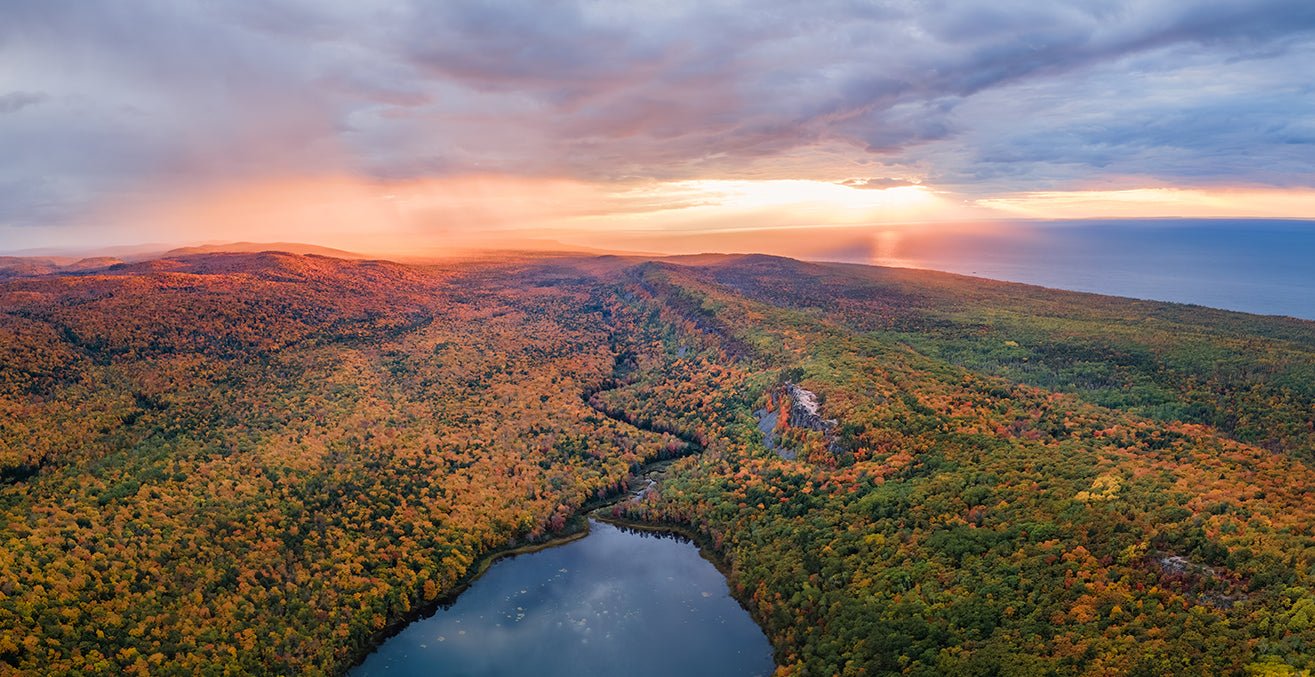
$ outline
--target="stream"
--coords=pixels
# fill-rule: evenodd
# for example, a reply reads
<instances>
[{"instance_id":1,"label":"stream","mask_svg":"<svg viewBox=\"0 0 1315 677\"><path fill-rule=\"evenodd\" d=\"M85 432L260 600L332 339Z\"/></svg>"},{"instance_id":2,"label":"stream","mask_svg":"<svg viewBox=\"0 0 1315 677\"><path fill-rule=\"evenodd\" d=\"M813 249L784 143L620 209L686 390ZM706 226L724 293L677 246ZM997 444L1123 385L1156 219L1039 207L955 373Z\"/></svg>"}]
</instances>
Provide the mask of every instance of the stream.
<instances>
[{"instance_id":1,"label":"stream","mask_svg":"<svg viewBox=\"0 0 1315 677\"><path fill-rule=\"evenodd\" d=\"M771 675L774 670L772 645L744 608L731 596L724 576L687 539L675 535L632 530L589 519L589 535L558 546L499 559L449 605L415 621L386 640L347 674L359 677L378 675L536 675L569 677L626 673L630 677L677 675L743 677ZM688 434L641 425L624 412L607 410L593 395L616 387L627 366L624 354L618 356L614 378L584 393L584 401L600 413L643 429L675 435L687 444L681 455L702 452L702 446ZM615 500L638 500L654 487L672 459L652 461L634 473L636 485Z\"/></svg>"}]
</instances>

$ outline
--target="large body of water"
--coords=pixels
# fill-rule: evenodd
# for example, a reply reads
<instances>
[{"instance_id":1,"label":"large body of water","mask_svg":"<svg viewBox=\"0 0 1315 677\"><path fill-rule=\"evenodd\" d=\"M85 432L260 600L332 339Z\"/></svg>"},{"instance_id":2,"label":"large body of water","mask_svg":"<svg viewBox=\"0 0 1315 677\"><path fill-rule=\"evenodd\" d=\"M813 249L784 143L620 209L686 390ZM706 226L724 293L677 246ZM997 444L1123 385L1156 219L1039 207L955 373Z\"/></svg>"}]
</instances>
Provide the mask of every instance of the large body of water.
<instances>
[{"instance_id":1,"label":"large body of water","mask_svg":"<svg viewBox=\"0 0 1315 677\"><path fill-rule=\"evenodd\" d=\"M349 674L357 676L458 676L529 675L573 677L593 675L660 676L679 675L738 676L769 675L774 668L770 643L744 609L731 597L725 579L687 540L620 529L593 521L589 536L561 546L497 562L450 606L412 624L387 641Z\"/></svg>"},{"instance_id":2,"label":"large body of water","mask_svg":"<svg viewBox=\"0 0 1315 677\"><path fill-rule=\"evenodd\" d=\"M890 234L869 261L876 264L918 267L1078 291L1195 304L1240 311L1315 319L1315 221L1235 220L1118 220L1024 223L975 231Z\"/></svg>"}]
</instances>

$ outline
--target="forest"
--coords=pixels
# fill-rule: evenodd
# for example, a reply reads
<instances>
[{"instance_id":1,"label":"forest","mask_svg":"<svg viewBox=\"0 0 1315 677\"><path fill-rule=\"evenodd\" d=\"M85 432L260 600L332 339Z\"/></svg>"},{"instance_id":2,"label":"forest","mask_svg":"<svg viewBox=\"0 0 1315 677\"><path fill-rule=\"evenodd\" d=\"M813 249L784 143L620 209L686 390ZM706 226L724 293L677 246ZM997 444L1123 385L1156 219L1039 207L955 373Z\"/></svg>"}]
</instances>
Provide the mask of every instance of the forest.
<instances>
[{"instance_id":1,"label":"forest","mask_svg":"<svg viewBox=\"0 0 1315 677\"><path fill-rule=\"evenodd\" d=\"M266 252L190 254L76 270L27 270L0 281L0 672L78 674L341 674L392 626L454 591L488 553L562 533L579 513L625 491L644 462L679 456L654 489L605 509L611 518L691 532L725 563L731 588L773 641L779 675L1301 674L1315 668L1315 322L1066 292L924 271L806 262L763 256L632 257L531 255L410 264ZM808 392L825 424L790 415ZM754 412L776 414L767 436Z\"/></svg>"}]
</instances>

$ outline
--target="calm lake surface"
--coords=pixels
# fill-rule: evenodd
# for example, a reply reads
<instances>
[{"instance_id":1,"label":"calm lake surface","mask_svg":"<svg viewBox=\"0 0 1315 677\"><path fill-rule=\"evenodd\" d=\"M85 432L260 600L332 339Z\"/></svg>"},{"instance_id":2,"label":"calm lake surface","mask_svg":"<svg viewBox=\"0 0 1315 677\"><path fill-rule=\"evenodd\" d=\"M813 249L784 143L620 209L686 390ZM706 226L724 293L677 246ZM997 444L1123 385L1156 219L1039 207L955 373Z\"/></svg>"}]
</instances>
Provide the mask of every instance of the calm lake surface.
<instances>
[{"instance_id":1,"label":"calm lake surface","mask_svg":"<svg viewBox=\"0 0 1315 677\"><path fill-rule=\"evenodd\" d=\"M1024 223L980 232L951 233L895 238L869 262L932 269L1071 290L1201 305L1260 314L1277 314L1315 320L1315 221L1168 219L1164 220L1051 222Z\"/></svg>"},{"instance_id":2,"label":"calm lake surface","mask_svg":"<svg viewBox=\"0 0 1315 677\"><path fill-rule=\"evenodd\" d=\"M351 675L511 675L578 676L623 674L629 677L681 675L737 676L770 675L774 668L771 647L761 630L731 596L724 577L684 539L629 531L592 521L589 536L558 547L498 561L448 608L413 623L370 655Z\"/></svg>"}]
</instances>

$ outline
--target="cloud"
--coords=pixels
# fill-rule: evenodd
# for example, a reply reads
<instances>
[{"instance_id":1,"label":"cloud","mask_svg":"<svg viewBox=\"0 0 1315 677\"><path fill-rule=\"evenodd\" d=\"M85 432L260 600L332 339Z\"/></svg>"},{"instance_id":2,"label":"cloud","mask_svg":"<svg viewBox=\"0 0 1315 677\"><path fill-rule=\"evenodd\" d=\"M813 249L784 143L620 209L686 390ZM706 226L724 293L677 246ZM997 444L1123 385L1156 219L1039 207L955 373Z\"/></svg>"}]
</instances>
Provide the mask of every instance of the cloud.
<instances>
[{"instance_id":1,"label":"cloud","mask_svg":"<svg viewBox=\"0 0 1315 677\"><path fill-rule=\"evenodd\" d=\"M39 92L15 91L0 95L0 115L16 112L28 107L40 103L48 97L43 93Z\"/></svg>"},{"instance_id":2,"label":"cloud","mask_svg":"<svg viewBox=\"0 0 1315 677\"><path fill-rule=\"evenodd\" d=\"M1165 67L1161 54L1091 68L1079 84L1064 79L1030 83L989 91L965 103L955 114L977 121L953 146L927 150L919 160L937 168L926 180L940 184L953 184L980 194L1002 191L1104 187L1117 188L1179 184L1201 186L1245 184L1296 187L1315 186L1315 167L1309 161L1309 146L1315 139L1315 100L1311 87L1290 78L1315 56L1315 48L1307 44L1261 59L1240 60L1223 69L1205 53L1173 54L1173 68Z\"/></svg>"},{"instance_id":3,"label":"cloud","mask_svg":"<svg viewBox=\"0 0 1315 677\"><path fill-rule=\"evenodd\" d=\"M607 182L704 179L813 179L835 183L856 176L906 176L971 197L1129 181L1314 186L1309 156L1315 96L1306 66L1315 56L1315 5L1306 0L1103 0L1039 3L1028 0L818 1L615 3L517 0L425 2L190 2L186 0L92 4L53 0L9 5L1 29L0 144L11 151L0 166L0 185L50 178L60 185L27 210L6 209L9 222L36 222L63 200L71 210L111 200L150 200L195 188L320 173L386 181L494 174Z\"/></svg>"},{"instance_id":4,"label":"cloud","mask_svg":"<svg viewBox=\"0 0 1315 677\"><path fill-rule=\"evenodd\" d=\"M81 202L86 198L80 192L54 180L37 178L0 181L0 224L4 224L27 228L62 225L70 222L86 205Z\"/></svg>"},{"instance_id":5,"label":"cloud","mask_svg":"<svg viewBox=\"0 0 1315 677\"><path fill-rule=\"evenodd\" d=\"M838 182L842 185L853 188L882 190L895 187L919 185L919 182L901 178L881 177L876 178L854 179L849 179Z\"/></svg>"},{"instance_id":6,"label":"cloud","mask_svg":"<svg viewBox=\"0 0 1315 677\"><path fill-rule=\"evenodd\" d=\"M1283 217L1293 214L1315 214L1315 191L1298 192L1270 189L1239 189L1208 191L1197 189L1159 188L1139 188L1122 190L1088 191L1027 192L979 200L981 206L1031 218L1050 218L1081 219L1131 217L1185 217L1208 218L1252 217Z\"/></svg>"}]
</instances>

